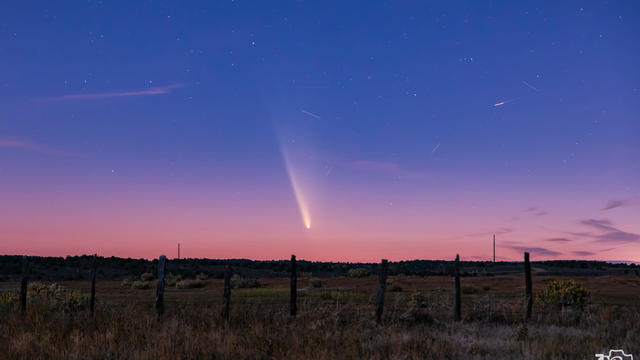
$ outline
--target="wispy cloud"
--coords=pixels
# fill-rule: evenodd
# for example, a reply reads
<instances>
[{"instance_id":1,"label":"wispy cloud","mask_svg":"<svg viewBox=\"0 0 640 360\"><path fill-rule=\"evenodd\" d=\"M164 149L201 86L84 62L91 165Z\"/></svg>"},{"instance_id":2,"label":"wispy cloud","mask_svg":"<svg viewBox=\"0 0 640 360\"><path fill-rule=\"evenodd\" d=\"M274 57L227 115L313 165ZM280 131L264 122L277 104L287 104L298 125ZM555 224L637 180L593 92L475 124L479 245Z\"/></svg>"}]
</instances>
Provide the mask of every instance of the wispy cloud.
<instances>
[{"instance_id":1,"label":"wispy cloud","mask_svg":"<svg viewBox=\"0 0 640 360\"><path fill-rule=\"evenodd\" d=\"M527 213L531 215L538 216L543 216L548 214L549 213L537 207L533 206L526 209L523 212Z\"/></svg>"},{"instance_id":2,"label":"wispy cloud","mask_svg":"<svg viewBox=\"0 0 640 360\"><path fill-rule=\"evenodd\" d=\"M572 254L580 256L591 256L596 255L596 253L588 251L572 251Z\"/></svg>"},{"instance_id":3,"label":"wispy cloud","mask_svg":"<svg viewBox=\"0 0 640 360\"><path fill-rule=\"evenodd\" d=\"M544 241L553 242L570 242L574 240L567 238L557 237L555 238L549 238L544 240Z\"/></svg>"},{"instance_id":4,"label":"wispy cloud","mask_svg":"<svg viewBox=\"0 0 640 360\"><path fill-rule=\"evenodd\" d=\"M494 231L490 231L480 232L467 234L464 236L471 237L477 237L493 235L501 235L513 232L515 230L512 228L508 228L504 227L498 229Z\"/></svg>"},{"instance_id":5,"label":"wispy cloud","mask_svg":"<svg viewBox=\"0 0 640 360\"><path fill-rule=\"evenodd\" d=\"M627 206L633 204L633 199L610 199L600 211L604 211L624 206Z\"/></svg>"},{"instance_id":6,"label":"wispy cloud","mask_svg":"<svg viewBox=\"0 0 640 360\"><path fill-rule=\"evenodd\" d=\"M425 178L431 175L428 171L420 170L413 170L407 169L396 163L392 162L387 162L363 160L360 160L346 163L346 166L353 169L377 172L400 178L411 179L418 179Z\"/></svg>"},{"instance_id":7,"label":"wispy cloud","mask_svg":"<svg viewBox=\"0 0 640 360\"><path fill-rule=\"evenodd\" d=\"M173 84L161 87L152 87L144 90L113 92L92 93L80 94L71 94L53 97L37 99L38 102L51 102L77 100L91 100L111 98L127 97L146 96L159 95L171 93L175 89L185 86L182 84Z\"/></svg>"},{"instance_id":8,"label":"wispy cloud","mask_svg":"<svg viewBox=\"0 0 640 360\"><path fill-rule=\"evenodd\" d=\"M29 151L46 154L64 156L78 156L78 154L48 146L35 143L30 141L18 139L10 138L0 138L0 148L18 149L21 150Z\"/></svg>"},{"instance_id":9,"label":"wispy cloud","mask_svg":"<svg viewBox=\"0 0 640 360\"><path fill-rule=\"evenodd\" d=\"M529 247L517 245L509 245L505 246L507 247L520 252L528 252L536 256L543 256L556 257L560 255L562 255L562 253L545 248L541 247Z\"/></svg>"},{"instance_id":10,"label":"wispy cloud","mask_svg":"<svg viewBox=\"0 0 640 360\"><path fill-rule=\"evenodd\" d=\"M595 234L590 232L578 233L572 233L576 236L588 237L596 239L595 242L604 243L627 243L640 242L640 235L633 233L623 231L615 227L611 221L607 219L586 219L579 222L583 225L588 226L600 232Z\"/></svg>"}]
</instances>

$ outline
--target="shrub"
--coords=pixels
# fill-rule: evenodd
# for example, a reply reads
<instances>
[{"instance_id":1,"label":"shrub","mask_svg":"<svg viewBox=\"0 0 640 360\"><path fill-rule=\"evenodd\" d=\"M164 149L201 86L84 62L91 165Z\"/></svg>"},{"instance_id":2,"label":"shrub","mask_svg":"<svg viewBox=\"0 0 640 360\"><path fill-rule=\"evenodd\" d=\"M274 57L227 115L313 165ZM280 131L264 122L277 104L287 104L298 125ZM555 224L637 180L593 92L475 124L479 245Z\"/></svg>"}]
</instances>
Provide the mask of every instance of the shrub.
<instances>
[{"instance_id":1,"label":"shrub","mask_svg":"<svg viewBox=\"0 0 640 360\"><path fill-rule=\"evenodd\" d=\"M201 288L205 286L206 282L205 281L196 279L197 280L182 280L176 283L176 288L180 289Z\"/></svg>"},{"instance_id":2,"label":"shrub","mask_svg":"<svg viewBox=\"0 0 640 360\"><path fill-rule=\"evenodd\" d=\"M150 286L148 282L139 280L138 280L131 282L131 288L140 290L149 289L150 289Z\"/></svg>"},{"instance_id":3,"label":"shrub","mask_svg":"<svg viewBox=\"0 0 640 360\"><path fill-rule=\"evenodd\" d=\"M354 268L356 269L351 269L347 272L347 276L350 277L357 278L361 278L369 276L370 274L369 270L365 268Z\"/></svg>"},{"instance_id":4,"label":"shrub","mask_svg":"<svg viewBox=\"0 0 640 360\"><path fill-rule=\"evenodd\" d=\"M314 288L321 288L322 286L322 281L319 279L312 279L310 282L311 286Z\"/></svg>"},{"instance_id":5,"label":"shrub","mask_svg":"<svg viewBox=\"0 0 640 360\"><path fill-rule=\"evenodd\" d=\"M88 296L84 295L77 291L69 290L56 283L33 282L28 284L27 295L27 300L29 304L37 305L42 310L46 312L57 310L61 310L67 313L74 311L81 310L87 307L88 303ZM17 308L20 300L19 292L9 292L0 295L0 309L7 308Z\"/></svg>"},{"instance_id":6,"label":"shrub","mask_svg":"<svg viewBox=\"0 0 640 360\"><path fill-rule=\"evenodd\" d=\"M131 288L132 282L133 281L129 278L124 278L121 283L122 287L129 288Z\"/></svg>"},{"instance_id":7,"label":"shrub","mask_svg":"<svg viewBox=\"0 0 640 360\"><path fill-rule=\"evenodd\" d=\"M260 282L256 279L250 278L244 278L238 275L239 274L234 274L231 279L231 284L233 288L256 288L261 286Z\"/></svg>"},{"instance_id":8,"label":"shrub","mask_svg":"<svg viewBox=\"0 0 640 360\"><path fill-rule=\"evenodd\" d=\"M574 307L582 309L586 304L590 295L583 285L571 280L560 281L556 280L549 282L537 296L537 301L546 306L559 308L570 307Z\"/></svg>"},{"instance_id":9,"label":"shrub","mask_svg":"<svg viewBox=\"0 0 640 360\"><path fill-rule=\"evenodd\" d=\"M140 279L143 281L149 281L153 279L154 277L152 273L148 272L141 274Z\"/></svg>"},{"instance_id":10,"label":"shrub","mask_svg":"<svg viewBox=\"0 0 640 360\"><path fill-rule=\"evenodd\" d=\"M412 307L426 308L428 305L428 300L426 295L420 292L415 292L411 294L411 299L410 303Z\"/></svg>"},{"instance_id":11,"label":"shrub","mask_svg":"<svg viewBox=\"0 0 640 360\"><path fill-rule=\"evenodd\" d=\"M178 274L176 275L175 275L172 273L168 273L165 277L165 284L168 286L176 286L177 283L182 280L182 276Z\"/></svg>"},{"instance_id":12,"label":"shrub","mask_svg":"<svg viewBox=\"0 0 640 360\"><path fill-rule=\"evenodd\" d=\"M208 279L208 275L204 273L201 272L196 275L196 279L199 280L206 280Z\"/></svg>"}]
</instances>

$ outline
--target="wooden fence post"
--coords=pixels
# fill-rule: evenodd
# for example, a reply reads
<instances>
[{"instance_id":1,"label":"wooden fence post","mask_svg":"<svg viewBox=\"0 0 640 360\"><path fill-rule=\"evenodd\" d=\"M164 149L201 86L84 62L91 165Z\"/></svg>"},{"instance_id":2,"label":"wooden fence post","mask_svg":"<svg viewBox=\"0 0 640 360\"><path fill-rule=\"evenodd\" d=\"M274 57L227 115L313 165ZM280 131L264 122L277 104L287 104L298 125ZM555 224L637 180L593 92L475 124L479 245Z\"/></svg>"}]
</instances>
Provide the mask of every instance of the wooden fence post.
<instances>
[{"instance_id":1,"label":"wooden fence post","mask_svg":"<svg viewBox=\"0 0 640 360\"><path fill-rule=\"evenodd\" d=\"M97 255L95 253L93 256L92 270L91 277L91 284L90 305L90 313L93 314L94 312L95 300L95 296L96 274L97 266L96 259Z\"/></svg>"},{"instance_id":2,"label":"wooden fence post","mask_svg":"<svg viewBox=\"0 0 640 360\"><path fill-rule=\"evenodd\" d=\"M223 307L222 311L223 313L223 317L227 320L229 319L230 311L230 298L231 292L230 288L231 268L230 264L225 265L224 277L224 281L223 302Z\"/></svg>"},{"instance_id":3,"label":"wooden fence post","mask_svg":"<svg viewBox=\"0 0 640 360\"><path fill-rule=\"evenodd\" d=\"M461 321L461 302L460 279L460 263L459 256L457 253L455 261L455 267L454 272L455 272L454 295L454 321Z\"/></svg>"},{"instance_id":4,"label":"wooden fence post","mask_svg":"<svg viewBox=\"0 0 640 360\"><path fill-rule=\"evenodd\" d=\"M526 299L526 319L527 321L531 319L532 313L533 298L532 293L532 283L530 261L530 257L529 252L525 252L524 255L525 277L526 296L525 301Z\"/></svg>"},{"instance_id":5,"label":"wooden fence post","mask_svg":"<svg viewBox=\"0 0 640 360\"><path fill-rule=\"evenodd\" d=\"M296 259L295 255L291 255L291 271L290 294L290 316L296 316L297 312L297 274Z\"/></svg>"},{"instance_id":6,"label":"wooden fence post","mask_svg":"<svg viewBox=\"0 0 640 360\"><path fill-rule=\"evenodd\" d=\"M27 300L27 296L28 274L28 260L27 256L23 256L22 261L21 287L20 294L21 313L24 314L26 310Z\"/></svg>"},{"instance_id":7,"label":"wooden fence post","mask_svg":"<svg viewBox=\"0 0 640 360\"><path fill-rule=\"evenodd\" d=\"M382 322L382 317L384 304L384 300L386 288L387 272L388 263L387 259L382 259L380 267L379 278L379 284L377 296L376 307L376 321L378 324Z\"/></svg>"},{"instance_id":8,"label":"wooden fence post","mask_svg":"<svg viewBox=\"0 0 640 360\"><path fill-rule=\"evenodd\" d=\"M158 278L155 305L156 310L159 317L163 314L164 310L163 295L164 297L164 280L166 265L166 256L162 255L159 259L157 273Z\"/></svg>"}]
</instances>

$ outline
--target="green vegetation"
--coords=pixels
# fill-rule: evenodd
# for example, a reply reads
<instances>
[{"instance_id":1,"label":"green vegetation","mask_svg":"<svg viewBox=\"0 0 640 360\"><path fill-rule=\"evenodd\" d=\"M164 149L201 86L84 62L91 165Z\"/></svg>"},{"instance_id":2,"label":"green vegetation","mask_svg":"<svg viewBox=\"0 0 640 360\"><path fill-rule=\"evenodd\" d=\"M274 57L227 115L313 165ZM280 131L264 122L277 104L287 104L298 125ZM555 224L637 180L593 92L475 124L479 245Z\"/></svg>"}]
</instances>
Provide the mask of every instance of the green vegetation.
<instances>
[{"instance_id":1,"label":"green vegetation","mask_svg":"<svg viewBox=\"0 0 640 360\"><path fill-rule=\"evenodd\" d=\"M351 269L347 272L347 276L349 277L356 278L361 278L369 276L370 274L369 270L365 268L354 268L356 269Z\"/></svg>"},{"instance_id":2,"label":"green vegetation","mask_svg":"<svg viewBox=\"0 0 640 360\"><path fill-rule=\"evenodd\" d=\"M205 286L206 282L202 280L182 280L176 283L176 288L181 289L201 288Z\"/></svg>"},{"instance_id":3,"label":"green vegetation","mask_svg":"<svg viewBox=\"0 0 640 360\"><path fill-rule=\"evenodd\" d=\"M298 317L290 318L288 279L265 280L262 287L232 290L231 312L228 324L220 313L222 281L208 281L207 286L186 292L169 289L165 294L165 312L161 322L153 310L154 294L150 291L123 291L119 281L98 283L96 311L92 316L87 307L88 282L36 283L29 286L28 307L23 317L19 310L18 283L4 283L0 290L0 345L3 359L29 358L64 359L142 358L169 359L180 358L269 359L273 358L320 359L584 359L607 350L613 345L632 351L640 341L640 303L635 302L640 286L635 275L621 275L616 277L590 277L582 281L598 295L581 309L568 311L543 308L541 303L535 302L533 319L525 324L523 316L522 276L491 278L463 278L464 287L479 289L473 295L462 298L463 322L453 322L451 311L452 279L440 277L389 277L391 284L400 282L406 291L387 294L382 324L378 326L373 320L377 283L371 279L343 278L322 278L323 288L311 291L298 291ZM544 278L534 278L534 287L540 285ZM566 289L576 289L580 286L570 285Z\"/></svg>"},{"instance_id":4,"label":"green vegetation","mask_svg":"<svg viewBox=\"0 0 640 360\"><path fill-rule=\"evenodd\" d=\"M572 280L559 281L555 280L550 282L549 282L537 296L537 301L546 306L560 308L570 307L583 309L588 301L590 294L583 285Z\"/></svg>"},{"instance_id":5,"label":"green vegetation","mask_svg":"<svg viewBox=\"0 0 640 360\"><path fill-rule=\"evenodd\" d=\"M167 265L167 273L172 273L178 279L168 286L174 286L177 281L184 279L223 279L225 264L230 264L234 272L249 278L275 278L289 276L290 260L257 261L242 259L223 260L219 259L169 259ZM29 257L30 277L33 281L51 281L90 280L93 257L88 255L61 257ZM552 261L532 262L532 266L544 271L537 275L574 275L631 274L638 275L638 266L634 264L616 264L599 261L563 261ZM150 273L156 279L157 259L152 260L110 257L97 257L97 277L98 281L109 280L121 281L125 278L139 278L140 274ZM297 268L301 277L331 277L347 275L350 270L359 269L355 273L376 273L379 267L378 263L359 263L315 262L298 259ZM406 261L390 262L388 272L390 276L403 274L409 276L452 275L452 262L440 260L412 260ZM489 277L498 275L522 273L522 264L513 262L461 261L461 274L466 277ZM19 281L22 266L22 256L2 255L0 259L0 281Z\"/></svg>"},{"instance_id":6,"label":"green vegetation","mask_svg":"<svg viewBox=\"0 0 640 360\"><path fill-rule=\"evenodd\" d=\"M150 272L146 272L141 275L140 278L143 281L149 281L153 279L154 277L154 275Z\"/></svg>"},{"instance_id":7,"label":"green vegetation","mask_svg":"<svg viewBox=\"0 0 640 360\"><path fill-rule=\"evenodd\" d=\"M246 278L239 276L241 275L234 274L231 278L231 286L234 288L256 288L261 286L260 282L256 279L252 278Z\"/></svg>"},{"instance_id":8,"label":"green vegetation","mask_svg":"<svg viewBox=\"0 0 640 360\"><path fill-rule=\"evenodd\" d=\"M131 283L131 288L141 290L150 289L151 287L148 281L136 280Z\"/></svg>"}]
</instances>

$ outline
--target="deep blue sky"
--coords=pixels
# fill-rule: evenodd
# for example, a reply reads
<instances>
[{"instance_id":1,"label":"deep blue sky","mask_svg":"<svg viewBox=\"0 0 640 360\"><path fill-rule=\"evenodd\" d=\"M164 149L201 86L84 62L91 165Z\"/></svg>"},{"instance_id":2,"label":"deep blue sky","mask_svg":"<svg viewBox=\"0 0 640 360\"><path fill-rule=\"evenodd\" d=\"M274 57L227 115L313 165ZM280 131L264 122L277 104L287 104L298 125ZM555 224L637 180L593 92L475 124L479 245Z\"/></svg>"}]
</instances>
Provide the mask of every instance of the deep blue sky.
<instances>
[{"instance_id":1,"label":"deep blue sky","mask_svg":"<svg viewBox=\"0 0 640 360\"><path fill-rule=\"evenodd\" d=\"M511 250L540 248L540 256L575 257L570 248L586 249L590 257L640 260L639 252L599 253L597 234L575 235L559 249L543 241L590 224L588 220L608 221L626 235L640 232L637 221L640 177L640 4L628 1L538 2L229 1L177 2L99 1L59 3L31 1L4 3L0 8L0 193L6 200L0 209L25 219L37 211L37 203L62 203L55 221L70 222L93 205L93 219L110 219L85 231L115 227L118 239L131 237L145 245L144 229L162 222L139 215L148 211L134 194L155 199L157 207L177 205L175 218L202 217L202 222L173 224L172 230L195 242L210 257L202 239L220 233L245 241L274 230L258 223L245 233L237 230L238 217L250 223L268 211L278 237L301 225L288 173L296 173L312 217L320 220L307 257L331 257L331 249L317 244L351 240L354 228L368 227L371 233L401 243L397 257L412 256L420 241L510 229ZM45 216L22 226L6 223L8 252L41 248L28 240L35 233L54 244L81 234L58 232L47 239L51 218ZM547 214L518 226L510 223L532 206ZM128 246L136 241L122 240L122 244L108 251L148 255ZM116 215L128 208L142 220L122 222ZM609 242L622 247L638 246L639 236ZM361 256L375 258L389 251L382 245ZM265 249L290 246L266 239ZM358 254L346 250L334 257L359 258ZM230 212L229 221L205 220ZM59 246L41 250L52 253L70 251ZM611 200L625 204L602 211ZM242 258L242 248L224 253ZM82 251L73 240L64 246ZM475 250L466 256L484 256ZM335 212L346 213L336 221Z\"/></svg>"}]
</instances>

